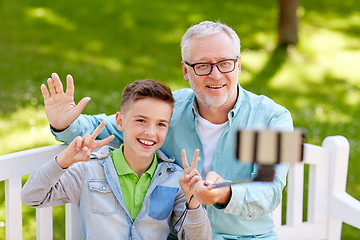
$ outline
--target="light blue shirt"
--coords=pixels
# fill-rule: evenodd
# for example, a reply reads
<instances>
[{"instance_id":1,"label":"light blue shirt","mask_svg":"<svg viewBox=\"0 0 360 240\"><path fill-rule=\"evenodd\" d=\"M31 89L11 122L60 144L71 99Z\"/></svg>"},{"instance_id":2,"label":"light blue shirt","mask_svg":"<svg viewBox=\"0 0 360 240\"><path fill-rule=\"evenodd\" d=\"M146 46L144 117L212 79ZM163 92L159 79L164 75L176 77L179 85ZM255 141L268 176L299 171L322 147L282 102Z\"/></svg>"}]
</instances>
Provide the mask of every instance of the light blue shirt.
<instances>
[{"instance_id":1,"label":"light blue shirt","mask_svg":"<svg viewBox=\"0 0 360 240\"><path fill-rule=\"evenodd\" d=\"M276 168L275 180L271 183L256 182L231 186L232 194L229 204L224 208L219 208L214 205L206 206L213 231L213 239L221 239L225 237L231 239L250 239L247 237L258 235L267 239L276 239L276 234L272 233L274 225L271 213L281 201L282 191L286 183L286 177L288 168L288 164L278 164ZM228 114L228 122L215 150L213 156L211 169L227 180L235 180L253 178L257 175L257 164L243 164L236 159L236 138L238 130L246 128L254 129L265 128L287 131L293 131L293 124L290 112L265 96L256 95L243 89L238 85L239 92L237 101L234 107ZM181 89L173 92L176 102L167 137L161 149L167 156L175 157L175 162L181 166L181 149L186 149L188 159L192 159L194 149L200 149L200 156L203 160L202 146L197 127L197 120L198 116L194 92L190 89ZM57 140L69 142L77 136L92 132L103 120L108 121L98 138L104 138L112 134L116 136L115 141L122 142L122 133L116 129L115 115L109 116L102 114L97 116L82 115L68 128L61 132L53 132ZM198 162L198 171L202 173L202 163Z\"/></svg>"}]
</instances>

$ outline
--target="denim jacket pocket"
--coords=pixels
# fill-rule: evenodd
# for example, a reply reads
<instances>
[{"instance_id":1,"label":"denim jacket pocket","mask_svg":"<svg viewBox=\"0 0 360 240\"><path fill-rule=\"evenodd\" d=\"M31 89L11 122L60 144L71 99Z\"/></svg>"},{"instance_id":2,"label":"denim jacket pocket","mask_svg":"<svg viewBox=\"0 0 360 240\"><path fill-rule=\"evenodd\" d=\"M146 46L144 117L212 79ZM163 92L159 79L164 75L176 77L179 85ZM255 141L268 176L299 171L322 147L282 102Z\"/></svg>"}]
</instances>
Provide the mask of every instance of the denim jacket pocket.
<instances>
[{"instance_id":1,"label":"denim jacket pocket","mask_svg":"<svg viewBox=\"0 0 360 240\"><path fill-rule=\"evenodd\" d=\"M116 198L111 189L108 183L105 179L102 179L98 180L89 180L90 199L91 205L93 212L103 215L111 215L116 213L117 211L117 207Z\"/></svg>"},{"instance_id":2,"label":"denim jacket pocket","mask_svg":"<svg viewBox=\"0 0 360 240\"><path fill-rule=\"evenodd\" d=\"M173 210L175 201L176 195L179 189L178 188L162 186L157 186L154 190L151 195L150 204L149 215L150 217L160 221L166 219L172 211Z\"/></svg>"}]
</instances>

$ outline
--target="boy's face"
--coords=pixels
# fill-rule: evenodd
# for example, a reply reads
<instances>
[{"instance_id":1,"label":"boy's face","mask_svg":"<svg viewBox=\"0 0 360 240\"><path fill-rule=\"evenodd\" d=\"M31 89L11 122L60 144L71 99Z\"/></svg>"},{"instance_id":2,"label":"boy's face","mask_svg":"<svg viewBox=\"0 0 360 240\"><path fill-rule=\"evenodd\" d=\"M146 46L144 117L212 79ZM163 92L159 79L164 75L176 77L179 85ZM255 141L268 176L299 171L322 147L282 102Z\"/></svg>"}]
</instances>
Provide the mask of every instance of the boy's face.
<instances>
[{"instance_id":1,"label":"boy's face","mask_svg":"<svg viewBox=\"0 0 360 240\"><path fill-rule=\"evenodd\" d=\"M147 165L152 161L154 152L161 147L166 137L172 113L172 106L168 103L152 98L146 98L135 101L126 106L125 111L118 112L116 115L117 128L123 132L124 142L124 155L127 161L137 161L139 165L142 162Z\"/></svg>"}]
</instances>

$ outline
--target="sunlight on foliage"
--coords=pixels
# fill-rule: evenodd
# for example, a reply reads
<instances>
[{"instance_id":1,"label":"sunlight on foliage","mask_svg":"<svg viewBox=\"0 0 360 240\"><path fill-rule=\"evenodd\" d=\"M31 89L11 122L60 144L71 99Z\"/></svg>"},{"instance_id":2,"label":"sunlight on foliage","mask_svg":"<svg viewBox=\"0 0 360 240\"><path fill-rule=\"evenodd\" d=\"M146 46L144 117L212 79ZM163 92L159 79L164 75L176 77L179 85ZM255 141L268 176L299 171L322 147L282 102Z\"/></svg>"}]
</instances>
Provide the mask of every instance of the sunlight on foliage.
<instances>
[{"instance_id":1,"label":"sunlight on foliage","mask_svg":"<svg viewBox=\"0 0 360 240\"><path fill-rule=\"evenodd\" d=\"M12 114L8 118L0 117L0 142L2 143L0 146L0 154L4 154L18 151L31 148L42 146L50 145L58 143L51 135L47 119L45 115L44 107L35 108L31 107L20 109Z\"/></svg>"},{"instance_id":2,"label":"sunlight on foliage","mask_svg":"<svg viewBox=\"0 0 360 240\"><path fill-rule=\"evenodd\" d=\"M102 67L110 71L117 72L121 71L124 69L123 65L118 59L114 58L94 57L96 56L92 55L73 50L69 50L69 51L63 53L63 54L65 61L69 61L75 63L82 63L89 64L97 66Z\"/></svg>"},{"instance_id":3,"label":"sunlight on foliage","mask_svg":"<svg viewBox=\"0 0 360 240\"><path fill-rule=\"evenodd\" d=\"M65 18L58 15L48 8L43 8L39 7L37 8L28 8L26 12L29 19L38 20L44 21L45 22L49 24L58 26L64 29L65 30L70 30L72 31L76 29L75 25Z\"/></svg>"},{"instance_id":4,"label":"sunlight on foliage","mask_svg":"<svg viewBox=\"0 0 360 240\"><path fill-rule=\"evenodd\" d=\"M241 54L241 75L239 76L239 80L240 84L245 84L250 82L251 81L253 76L261 71L266 63L269 57L269 55L267 51L261 49L256 51L249 49L244 49Z\"/></svg>"}]
</instances>

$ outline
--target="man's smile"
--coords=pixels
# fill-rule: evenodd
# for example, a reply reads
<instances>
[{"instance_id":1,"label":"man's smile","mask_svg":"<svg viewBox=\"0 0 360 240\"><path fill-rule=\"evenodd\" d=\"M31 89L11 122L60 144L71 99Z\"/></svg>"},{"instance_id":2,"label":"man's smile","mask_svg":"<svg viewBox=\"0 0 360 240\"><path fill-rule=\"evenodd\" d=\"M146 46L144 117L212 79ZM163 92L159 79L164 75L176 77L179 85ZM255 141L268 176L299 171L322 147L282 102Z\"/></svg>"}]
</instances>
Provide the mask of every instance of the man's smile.
<instances>
[{"instance_id":1,"label":"man's smile","mask_svg":"<svg viewBox=\"0 0 360 240\"><path fill-rule=\"evenodd\" d=\"M226 85L224 84L222 85L210 85L206 86L207 88L214 89L219 89L224 87Z\"/></svg>"}]
</instances>

